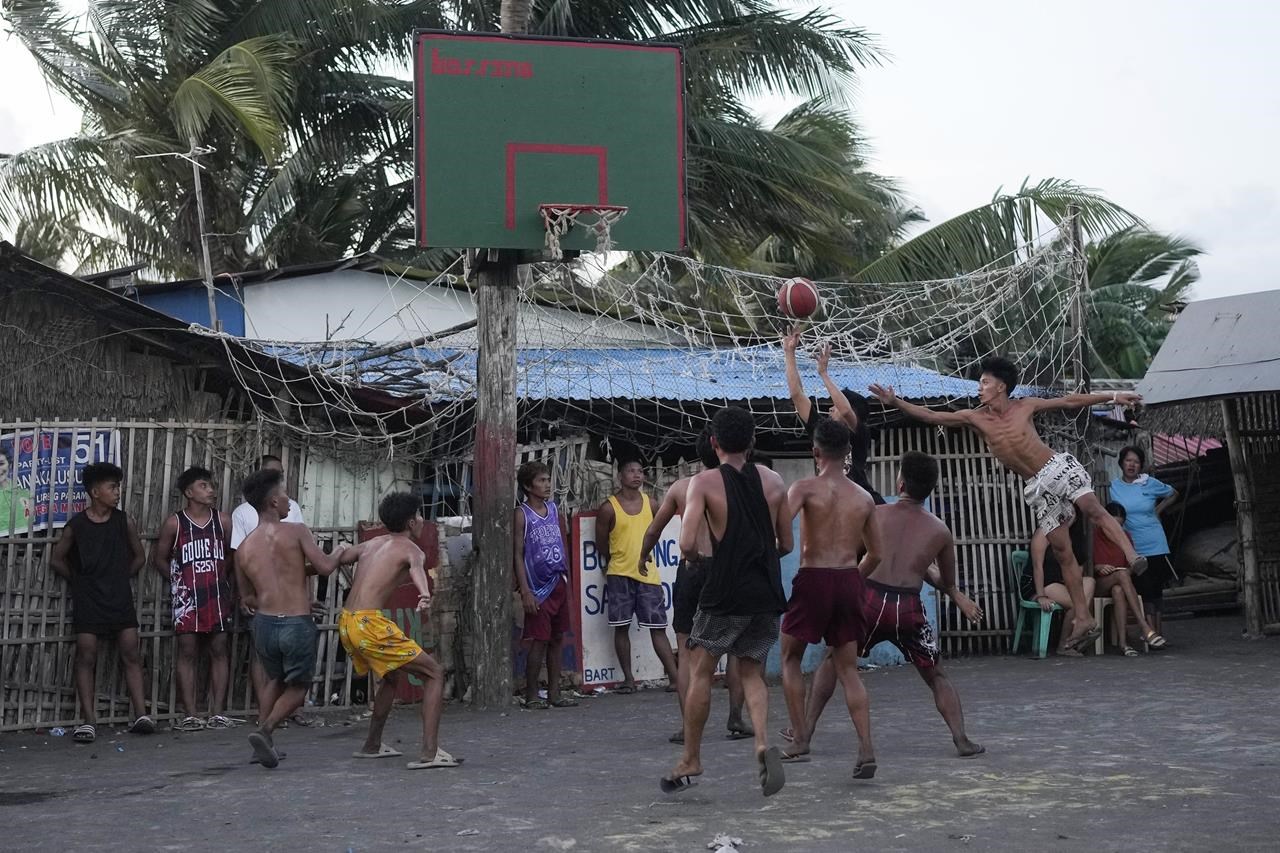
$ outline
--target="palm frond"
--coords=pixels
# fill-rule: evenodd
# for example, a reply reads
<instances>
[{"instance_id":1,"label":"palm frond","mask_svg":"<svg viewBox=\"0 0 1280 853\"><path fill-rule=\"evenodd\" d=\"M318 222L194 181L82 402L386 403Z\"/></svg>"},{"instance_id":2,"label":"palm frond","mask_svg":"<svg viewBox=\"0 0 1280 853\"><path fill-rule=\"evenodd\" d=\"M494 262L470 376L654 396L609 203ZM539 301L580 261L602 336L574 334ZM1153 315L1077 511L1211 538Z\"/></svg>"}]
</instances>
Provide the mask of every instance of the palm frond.
<instances>
[{"instance_id":1,"label":"palm frond","mask_svg":"<svg viewBox=\"0 0 1280 853\"><path fill-rule=\"evenodd\" d=\"M1016 193L1006 195L998 192L991 203L959 215L937 225L896 247L857 273L855 281L909 281L953 277L992 265L1015 263L1024 248L1066 219L1072 205L1079 209L1081 229L1086 238L1095 238L1142 223L1137 216L1094 191L1063 179L1049 178L1032 185L1025 181Z\"/></svg>"},{"instance_id":2,"label":"palm frond","mask_svg":"<svg viewBox=\"0 0 1280 853\"><path fill-rule=\"evenodd\" d=\"M121 104L129 95L95 59L94 52L88 47L78 31L76 17L64 11L57 0L5 0L3 8L6 23L36 62L45 80L75 104L86 109L102 104Z\"/></svg>"},{"instance_id":3,"label":"palm frond","mask_svg":"<svg viewBox=\"0 0 1280 853\"><path fill-rule=\"evenodd\" d=\"M245 133L270 161L283 146L284 120L283 113L291 95L293 84L288 65L296 52L283 38L269 36L243 41L225 50L209 64L182 82L173 96L171 111L175 125L181 134L190 140L199 141L214 118L221 120L227 127Z\"/></svg>"},{"instance_id":4,"label":"palm frond","mask_svg":"<svg viewBox=\"0 0 1280 853\"><path fill-rule=\"evenodd\" d=\"M754 95L770 92L811 96L838 93L858 68L881 64L884 55L872 35L863 29L852 28L825 12L814 11L795 18L777 10L723 20L662 34L661 39L684 45L687 74L692 86L713 82L731 87L734 91Z\"/></svg>"}]
</instances>

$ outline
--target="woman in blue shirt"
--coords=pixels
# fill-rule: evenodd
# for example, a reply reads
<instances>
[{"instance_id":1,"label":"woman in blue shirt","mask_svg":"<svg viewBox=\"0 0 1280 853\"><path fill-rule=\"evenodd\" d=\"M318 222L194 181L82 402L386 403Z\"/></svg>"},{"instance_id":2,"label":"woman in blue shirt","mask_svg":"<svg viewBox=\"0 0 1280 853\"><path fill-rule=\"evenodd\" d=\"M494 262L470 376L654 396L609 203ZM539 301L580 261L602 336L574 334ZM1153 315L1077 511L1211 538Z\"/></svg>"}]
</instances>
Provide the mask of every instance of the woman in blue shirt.
<instances>
[{"instance_id":1,"label":"woman in blue shirt","mask_svg":"<svg viewBox=\"0 0 1280 853\"><path fill-rule=\"evenodd\" d=\"M1118 453L1122 477L1111 480L1109 488L1110 499L1124 507L1126 514L1124 529L1130 533L1136 552L1147 558L1148 568L1143 574L1133 579L1135 587L1144 600L1144 608L1156 631L1161 631L1160 614L1164 588L1174 576L1168 541L1159 516L1177 501L1179 494L1173 487L1145 473L1146 458L1143 450L1135 446L1126 446Z\"/></svg>"}]
</instances>

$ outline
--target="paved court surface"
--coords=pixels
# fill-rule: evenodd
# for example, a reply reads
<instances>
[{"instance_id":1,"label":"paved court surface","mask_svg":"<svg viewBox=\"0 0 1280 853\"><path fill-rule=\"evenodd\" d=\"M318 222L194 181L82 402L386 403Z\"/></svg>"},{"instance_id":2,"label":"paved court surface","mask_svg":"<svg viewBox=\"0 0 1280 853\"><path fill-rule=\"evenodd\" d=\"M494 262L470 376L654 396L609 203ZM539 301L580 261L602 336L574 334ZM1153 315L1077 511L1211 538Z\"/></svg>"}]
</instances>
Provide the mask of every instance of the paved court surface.
<instances>
[{"instance_id":1,"label":"paved court surface","mask_svg":"<svg viewBox=\"0 0 1280 853\"><path fill-rule=\"evenodd\" d=\"M660 691L587 699L580 708L536 712L482 713L451 707L444 721L443 746L467 760L461 770L408 771L401 760L357 761L347 757L363 738L364 723L282 731L277 740L289 757L273 772L248 764L247 729L143 738L107 731L90 747L46 735L10 734L0 739L0 849L191 850L293 849L313 851L428 850L699 851L719 832L738 836L748 851L953 850L1275 850L1280 836L1280 639L1245 643L1235 617L1168 622L1169 651L1136 659L1113 657L1077 660L996 658L948 662L964 701L971 735L990 749L980 759L958 760L924 686L909 668L867 673L880 771L869 783L850 779L854 747L847 718L834 703L821 724L812 763L789 766L787 788L766 801L757 788L750 741L730 742L720 736L726 694L716 691L702 784L674 798L660 794L657 781L677 755L665 738L677 726L673 697ZM388 725L389 740L409 754L418 747L417 708L401 708ZM783 725L780 690L771 695L771 730Z\"/></svg>"}]
</instances>

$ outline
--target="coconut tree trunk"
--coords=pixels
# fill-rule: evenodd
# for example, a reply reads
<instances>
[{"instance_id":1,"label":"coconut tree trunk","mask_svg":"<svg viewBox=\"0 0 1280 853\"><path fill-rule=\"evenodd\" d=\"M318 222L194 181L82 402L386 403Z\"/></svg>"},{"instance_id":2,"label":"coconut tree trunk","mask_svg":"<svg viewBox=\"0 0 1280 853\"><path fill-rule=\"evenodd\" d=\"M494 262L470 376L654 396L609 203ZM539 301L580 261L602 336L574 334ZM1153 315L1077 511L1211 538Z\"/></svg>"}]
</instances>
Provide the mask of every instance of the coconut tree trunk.
<instances>
[{"instance_id":1,"label":"coconut tree trunk","mask_svg":"<svg viewBox=\"0 0 1280 853\"><path fill-rule=\"evenodd\" d=\"M498 708L508 705L512 697L511 618L512 525L515 491L516 422L515 373L516 350L517 266L514 257L504 252L501 261L485 266L478 274L477 312L479 343L477 374L477 402L474 458L472 608L474 674L473 703L479 707ZM526 32L532 6L529 0L503 0L501 7L501 31L508 33Z\"/></svg>"},{"instance_id":2,"label":"coconut tree trunk","mask_svg":"<svg viewBox=\"0 0 1280 853\"><path fill-rule=\"evenodd\" d=\"M503 33L523 33L527 31L531 13L532 5L531 0L502 0L500 12L500 28Z\"/></svg>"}]
</instances>

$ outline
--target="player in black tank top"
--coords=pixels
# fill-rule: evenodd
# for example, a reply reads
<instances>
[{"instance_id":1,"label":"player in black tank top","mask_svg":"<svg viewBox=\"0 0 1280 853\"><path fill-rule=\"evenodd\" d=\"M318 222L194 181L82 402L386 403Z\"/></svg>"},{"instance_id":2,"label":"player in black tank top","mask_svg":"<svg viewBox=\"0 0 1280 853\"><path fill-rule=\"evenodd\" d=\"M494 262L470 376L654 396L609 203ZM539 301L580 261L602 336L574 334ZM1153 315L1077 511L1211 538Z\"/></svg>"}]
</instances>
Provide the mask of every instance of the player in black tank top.
<instances>
[{"instance_id":1,"label":"player in black tank top","mask_svg":"<svg viewBox=\"0 0 1280 853\"><path fill-rule=\"evenodd\" d=\"M96 737L96 664L99 636L115 637L135 720L128 731L147 735L155 730L154 722L146 715L138 635L131 580L146 560L136 528L118 507L123 471L112 463L92 463L81 471L82 485L90 500L87 508L70 519L49 555L50 568L67 582L73 602L73 624L76 637L75 682L84 722L72 732L76 742L92 742Z\"/></svg>"},{"instance_id":2,"label":"player in black tank top","mask_svg":"<svg viewBox=\"0 0 1280 853\"><path fill-rule=\"evenodd\" d=\"M779 615L787 605L781 582L780 556L791 548L791 527L785 520L785 485L776 473L746 460L755 436L752 414L736 407L721 409L712 420L712 442L721 466L698 474L689 482L680 541L681 552L695 551L703 523L707 525L714 550L687 645L690 659L690 678L684 705L684 753L659 786L666 794L686 789L702 771L700 747L709 710L711 678L717 661L726 653L737 659L755 739L755 752L762 791L766 797L779 791L785 783L781 752L767 743L768 692L763 678L764 662L778 638ZM713 529L718 522L724 527L718 538Z\"/></svg>"},{"instance_id":3,"label":"player in black tank top","mask_svg":"<svg viewBox=\"0 0 1280 853\"><path fill-rule=\"evenodd\" d=\"M698 609L709 614L726 615L778 614L785 610L786 600L781 581L780 564L773 522L756 465L746 464L741 471L728 464L722 464L718 469L724 485L727 508L727 522L723 538L718 541L712 533L713 550Z\"/></svg>"}]
</instances>

